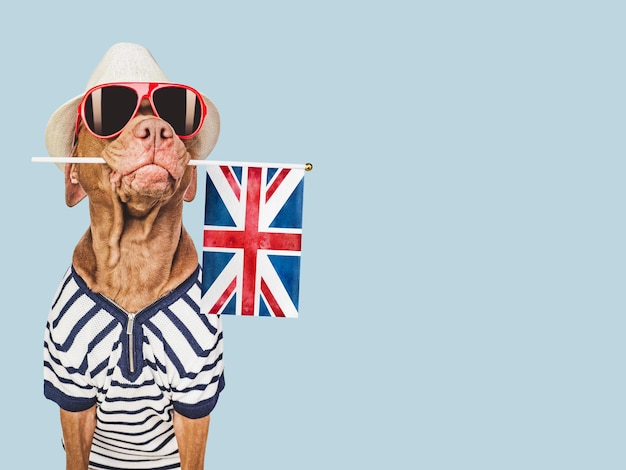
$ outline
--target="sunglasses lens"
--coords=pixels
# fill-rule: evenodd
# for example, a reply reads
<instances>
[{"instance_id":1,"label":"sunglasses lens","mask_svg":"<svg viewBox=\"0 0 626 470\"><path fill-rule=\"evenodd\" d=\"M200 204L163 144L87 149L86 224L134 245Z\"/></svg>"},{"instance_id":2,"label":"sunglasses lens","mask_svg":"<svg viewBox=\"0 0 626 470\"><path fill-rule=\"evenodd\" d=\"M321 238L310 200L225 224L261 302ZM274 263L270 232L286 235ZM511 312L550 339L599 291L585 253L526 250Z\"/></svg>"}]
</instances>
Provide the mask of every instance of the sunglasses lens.
<instances>
[{"instance_id":1,"label":"sunglasses lens","mask_svg":"<svg viewBox=\"0 0 626 470\"><path fill-rule=\"evenodd\" d=\"M132 117L137 106L137 94L133 89L122 86L106 86L93 91L86 97L84 107L84 115L85 121L90 130L97 135L103 137L110 136L122 130Z\"/></svg>"},{"instance_id":2,"label":"sunglasses lens","mask_svg":"<svg viewBox=\"0 0 626 470\"><path fill-rule=\"evenodd\" d=\"M198 130L201 124L202 118L202 114L201 97L192 90L181 87L172 86L170 87L163 87L154 91L153 96L153 103L160 118L168 122L173 128L177 135L183 137L190 136Z\"/></svg>"}]
</instances>

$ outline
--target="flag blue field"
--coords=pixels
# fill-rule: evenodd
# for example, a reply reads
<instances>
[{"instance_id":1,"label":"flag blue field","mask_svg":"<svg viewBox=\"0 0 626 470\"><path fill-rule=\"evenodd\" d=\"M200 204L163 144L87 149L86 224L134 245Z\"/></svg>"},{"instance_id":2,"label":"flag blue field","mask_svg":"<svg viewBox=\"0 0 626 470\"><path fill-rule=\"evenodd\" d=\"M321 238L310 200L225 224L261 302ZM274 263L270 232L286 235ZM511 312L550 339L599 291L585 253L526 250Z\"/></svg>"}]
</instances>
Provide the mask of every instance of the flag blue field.
<instances>
[{"instance_id":1,"label":"flag blue field","mask_svg":"<svg viewBox=\"0 0 626 470\"><path fill-rule=\"evenodd\" d=\"M283 317L297 317L299 300L304 170L298 168L249 166L216 166L207 166L203 261L202 308L205 313L247 316Z\"/></svg>"}]
</instances>

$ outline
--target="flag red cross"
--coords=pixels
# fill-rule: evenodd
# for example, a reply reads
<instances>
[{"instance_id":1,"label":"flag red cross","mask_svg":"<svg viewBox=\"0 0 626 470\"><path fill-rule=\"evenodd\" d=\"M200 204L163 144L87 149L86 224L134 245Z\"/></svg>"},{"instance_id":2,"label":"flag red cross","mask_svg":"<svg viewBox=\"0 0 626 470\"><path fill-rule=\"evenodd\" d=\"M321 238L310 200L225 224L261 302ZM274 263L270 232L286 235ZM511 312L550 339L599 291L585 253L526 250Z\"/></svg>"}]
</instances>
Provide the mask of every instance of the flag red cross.
<instances>
[{"instance_id":1,"label":"flag red cross","mask_svg":"<svg viewBox=\"0 0 626 470\"><path fill-rule=\"evenodd\" d=\"M243 268L241 292L242 298L242 315L254 315L255 309L255 290L258 255L258 250L295 251L301 251L301 234L293 233L261 231L259 227L259 216L261 203L262 168L248 167L247 182L245 220L243 230L228 230L204 229L204 248L224 248L243 249ZM276 316L284 316L280 307L264 280L261 279L260 290ZM209 313L217 313L236 290L236 277L229 285ZM283 169L276 177L271 185L267 188L264 202L268 202L274 193L275 189L291 169ZM238 198L242 197L239 185L226 165L221 168L234 193Z\"/></svg>"}]
</instances>

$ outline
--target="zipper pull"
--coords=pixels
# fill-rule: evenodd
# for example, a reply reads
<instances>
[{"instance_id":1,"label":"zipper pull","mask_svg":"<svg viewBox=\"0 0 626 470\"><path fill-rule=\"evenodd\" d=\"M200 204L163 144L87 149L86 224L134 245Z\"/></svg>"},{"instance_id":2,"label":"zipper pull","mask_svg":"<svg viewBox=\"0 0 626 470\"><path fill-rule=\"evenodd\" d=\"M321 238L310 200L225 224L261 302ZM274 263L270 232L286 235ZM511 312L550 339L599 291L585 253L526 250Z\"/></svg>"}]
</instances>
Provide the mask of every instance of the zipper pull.
<instances>
[{"instance_id":1,"label":"zipper pull","mask_svg":"<svg viewBox=\"0 0 626 470\"><path fill-rule=\"evenodd\" d=\"M134 348L133 333L134 319L134 315L129 314L128 317L127 329L126 332L128 336L128 343L129 363L130 373L133 374L135 369L134 358Z\"/></svg>"}]
</instances>

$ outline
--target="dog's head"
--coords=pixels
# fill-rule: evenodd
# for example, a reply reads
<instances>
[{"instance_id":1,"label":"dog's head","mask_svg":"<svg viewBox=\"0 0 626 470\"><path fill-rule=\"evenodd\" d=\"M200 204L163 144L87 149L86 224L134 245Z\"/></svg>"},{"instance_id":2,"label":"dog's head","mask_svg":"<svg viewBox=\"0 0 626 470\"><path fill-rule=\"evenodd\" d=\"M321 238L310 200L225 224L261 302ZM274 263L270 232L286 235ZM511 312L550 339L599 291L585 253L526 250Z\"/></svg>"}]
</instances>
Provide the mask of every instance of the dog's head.
<instances>
[{"instance_id":1,"label":"dog's head","mask_svg":"<svg viewBox=\"0 0 626 470\"><path fill-rule=\"evenodd\" d=\"M195 167L187 166L190 159L205 159L215 146L219 133L219 113L209 98L190 87L171 83L147 49L137 44L120 43L111 47L99 63L89 79L85 93L68 101L53 113L46 128L46 146L51 157L102 157L107 164L69 164L65 166L67 204L72 207L87 196L93 201L113 200L138 213L168 200L192 200L196 187ZM121 102L129 104L128 93L134 93L130 100L130 107L118 109ZM117 85L108 97L105 87Z\"/></svg>"}]
</instances>

